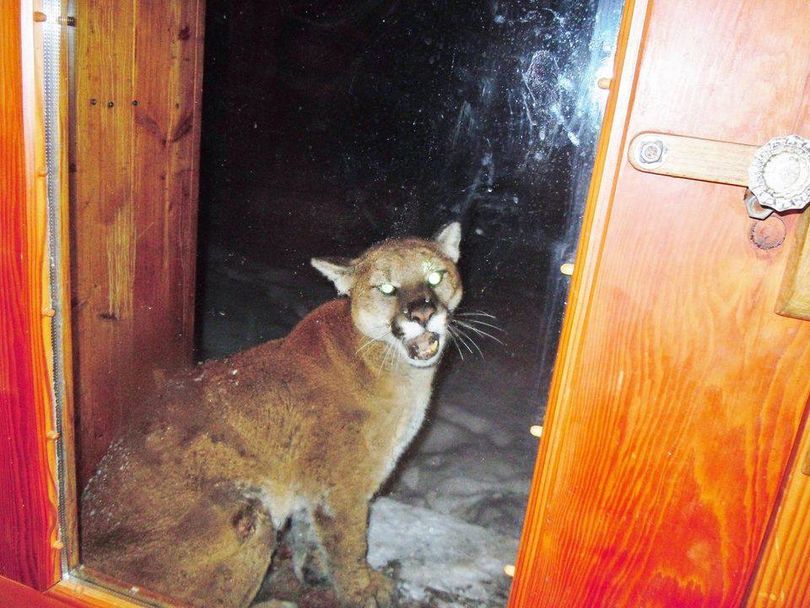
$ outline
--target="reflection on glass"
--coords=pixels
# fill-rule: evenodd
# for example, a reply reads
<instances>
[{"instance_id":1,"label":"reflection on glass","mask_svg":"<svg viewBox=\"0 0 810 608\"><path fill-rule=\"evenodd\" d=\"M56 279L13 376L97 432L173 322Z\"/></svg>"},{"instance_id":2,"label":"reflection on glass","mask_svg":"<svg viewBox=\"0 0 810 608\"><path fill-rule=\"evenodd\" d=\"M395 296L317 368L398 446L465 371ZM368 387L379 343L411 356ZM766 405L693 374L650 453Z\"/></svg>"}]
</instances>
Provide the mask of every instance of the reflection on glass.
<instances>
[{"instance_id":1,"label":"reflection on glass","mask_svg":"<svg viewBox=\"0 0 810 608\"><path fill-rule=\"evenodd\" d=\"M198 343L200 359L222 356L285 334L305 313L333 296L333 289L309 264L310 257L326 255L355 256L376 240L409 234L428 236L448 221L460 220L464 228L460 264L466 293L462 307L483 321L444 360L426 425L372 514L370 558L373 565L391 569L402 583L403 601L501 607L509 587L501 566L513 561L537 444L528 427L541 420L568 284L558 267L573 260L606 92L595 88L597 77L609 74L621 8L620 0L521 0L438 2L288 0L283 2L208 0L202 164ZM268 597L279 584L270 580L259 597ZM304 537L305 531L292 529L289 535Z\"/></svg>"}]
</instances>

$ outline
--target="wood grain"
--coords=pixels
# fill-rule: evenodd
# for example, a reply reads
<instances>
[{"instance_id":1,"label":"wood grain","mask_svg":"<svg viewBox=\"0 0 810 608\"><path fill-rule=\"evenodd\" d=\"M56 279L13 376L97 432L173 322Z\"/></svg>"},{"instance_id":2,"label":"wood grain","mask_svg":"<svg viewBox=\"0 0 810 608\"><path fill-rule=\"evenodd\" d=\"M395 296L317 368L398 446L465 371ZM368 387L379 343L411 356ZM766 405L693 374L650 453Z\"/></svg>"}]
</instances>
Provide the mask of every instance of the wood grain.
<instances>
[{"instance_id":1,"label":"wood grain","mask_svg":"<svg viewBox=\"0 0 810 608\"><path fill-rule=\"evenodd\" d=\"M758 250L749 239L751 223L742 204L743 189L641 173L625 162L629 137L645 131L667 132L752 145L809 123L804 92L810 43L802 24L810 20L810 5L799 0L700 2L651 2L640 45L643 51L636 74L631 59L624 62L616 108L609 117L609 138L592 192L576 270L524 532L510 606L554 607L643 606L648 607L739 606L756 565L810 393L810 324L774 315L773 309L786 259L786 248ZM621 91L626 91L628 123L622 124ZM801 58L786 65L784 55ZM642 6L631 9L639 19Z\"/></svg>"},{"instance_id":2,"label":"wood grain","mask_svg":"<svg viewBox=\"0 0 810 608\"><path fill-rule=\"evenodd\" d=\"M673 134L655 133L643 133L634 137L630 145L629 161L637 170L676 177L743 186L747 186L749 182L748 171L758 146L745 145L732 142L716 141ZM638 150L644 141L656 140L662 142L664 149L663 158L657 163L645 163L640 161Z\"/></svg>"},{"instance_id":3,"label":"wood grain","mask_svg":"<svg viewBox=\"0 0 810 608\"><path fill-rule=\"evenodd\" d=\"M56 535L55 489L52 465L53 444L45 435L53 429L53 422L48 352L50 340L50 319L42 313L51 306L47 298L46 211L45 207L43 133L38 78L41 56L37 58L33 18L22 20L22 14L31 15L34 7L30 2L4 3L0 11L0 369L0 575L43 589L57 580L58 552L52 548Z\"/></svg>"},{"instance_id":4,"label":"wood grain","mask_svg":"<svg viewBox=\"0 0 810 608\"><path fill-rule=\"evenodd\" d=\"M131 66L134 25L132 3L88 0L76 3L77 20L81 25L77 30L75 66L76 79L75 90L74 192L71 219L75 395L76 399L78 482L80 488L107 446L123 413L125 381L116 377L117 361L131 362L133 356L132 279L134 259L133 243L127 238L132 232L133 203L131 189Z\"/></svg>"},{"instance_id":5,"label":"wood grain","mask_svg":"<svg viewBox=\"0 0 810 608\"><path fill-rule=\"evenodd\" d=\"M797 236L786 265L781 287L776 307L776 313L805 320L810 320L810 211L805 210L798 221L796 231Z\"/></svg>"},{"instance_id":6,"label":"wood grain","mask_svg":"<svg viewBox=\"0 0 810 608\"><path fill-rule=\"evenodd\" d=\"M153 369L167 369L190 360L192 348L196 244L196 203L204 6L201 0L110 2L99 0L78 0L77 9L81 26L77 31L75 183L76 203L73 210L74 314L79 460L78 484L82 487L126 418L126 412L137 405L137 397L151 382Z\"/></svg>"},{"instance_id":7,"label":"wood grain","mask_svg":"<svg viewBox=\"0 0 810 608\"><path fill-rule=\"evenodd\" d=\"M802 470L803 461L810 452L810 426L805 425L803 436L797 447L796 459L786 481L783 495L744 606L753 608L796 607L810 606L810 519L810 478Z\"/></svg>"}]
</instances>

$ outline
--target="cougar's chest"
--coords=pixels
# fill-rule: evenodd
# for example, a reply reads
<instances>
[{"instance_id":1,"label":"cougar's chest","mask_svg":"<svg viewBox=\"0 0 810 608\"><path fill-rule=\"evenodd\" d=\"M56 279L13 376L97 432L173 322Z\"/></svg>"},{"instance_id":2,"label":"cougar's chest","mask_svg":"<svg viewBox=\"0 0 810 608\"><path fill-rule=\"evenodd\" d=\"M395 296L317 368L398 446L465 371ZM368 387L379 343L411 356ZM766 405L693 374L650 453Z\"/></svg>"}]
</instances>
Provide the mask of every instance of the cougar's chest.
<instances>
[{"instance_id":1,"label":"cougar's chest","mask_svg":"<svg viewBox=\"0 0 810 608\"><path fill-rule=\"evenodd\" d=\"M382 479L386 478L394 468L400 457L411 442L421 427L425 417L425 413L431 396L431 377L425 378L417 377L401 384L396 390L386 408L386 414L381 422L382 427L377 438L379 447L382 453Z\"/></svg>"}]
</instances>

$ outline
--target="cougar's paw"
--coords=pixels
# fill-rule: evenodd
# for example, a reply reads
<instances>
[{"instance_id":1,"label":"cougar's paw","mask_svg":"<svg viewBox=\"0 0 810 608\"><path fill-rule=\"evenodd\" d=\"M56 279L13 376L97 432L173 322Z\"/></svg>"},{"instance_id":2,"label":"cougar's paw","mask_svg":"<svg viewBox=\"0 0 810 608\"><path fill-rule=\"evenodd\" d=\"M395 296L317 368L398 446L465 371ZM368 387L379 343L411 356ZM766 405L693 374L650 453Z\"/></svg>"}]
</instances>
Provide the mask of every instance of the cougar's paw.
<instances>
[{"instance_id":1,"label":"cougar's paw","mask_svg":"<svg viewBox=\"0 0 810 608\"><path fill-rule=\"evenodd\" d=\"M371 602L366 604L366 608L388 608L392 606L395 587L395 581L381 572L374 570L370 570L369 574L371 581L367 589L366 596Z\"/></svg>"},{"instance_id":2,"label":"cougar's paw","mask_svg":"<svg viewBox=\"0 0 810 608\"><path fill-rule=\"evenodd\" d=\"M344 608L391 608L393 605L393 599L395 587L395 583L392 579L380 572L369 569L368 574L370 581L368 585L363 589L345 598L341 605Z\"/></svg>"}]
</instances>

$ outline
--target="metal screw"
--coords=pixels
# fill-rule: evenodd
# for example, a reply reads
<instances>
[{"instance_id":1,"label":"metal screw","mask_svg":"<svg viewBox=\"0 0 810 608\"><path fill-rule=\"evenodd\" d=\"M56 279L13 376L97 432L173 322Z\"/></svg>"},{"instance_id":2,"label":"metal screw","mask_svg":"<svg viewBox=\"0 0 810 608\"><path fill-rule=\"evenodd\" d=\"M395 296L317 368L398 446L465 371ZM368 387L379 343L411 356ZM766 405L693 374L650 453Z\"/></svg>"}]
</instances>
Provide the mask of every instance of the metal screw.
<instances>
[{"instance_id":1,"label":"metal screw","mask_svg":"<svg viewBox=\"0 0 810 608\"><path fill-rule=\"evenodd\" d=\"M112 101L108 101L107 103L107 107L110 108L112 108L114 106L114 102Z\"/></svg>"},{"instance_id":2,"label":"metal screw","mask_svg":"<svg viewBox=\"0 0 810 608\"><path fill-rule=\"evenodd\" d=\"M97 104L97 100L94 98L90 99L90 105L95 105Z\"/></svg>"},{"instance_id":3,"label":"metal screw","mask_svg":"<svg viewBox=\"0 0 810 608\"><path fill-rule=\"evenodd\" d=\"M138 100L134 100L131 102L132 106L138 106Z\"/></svg>"},{"instance_id":4,"label":"metal screw","mask_svg":"<svg viewBox=\"0 0 810 608\"><path fill-rule=\"evenodd\" d=\"M664 143L660 140L653 140L651 141L647 141L641 144L639 151L639 161L645 164L652 164L661 161L664 151Z\"/></svg>"}]
</instances>

